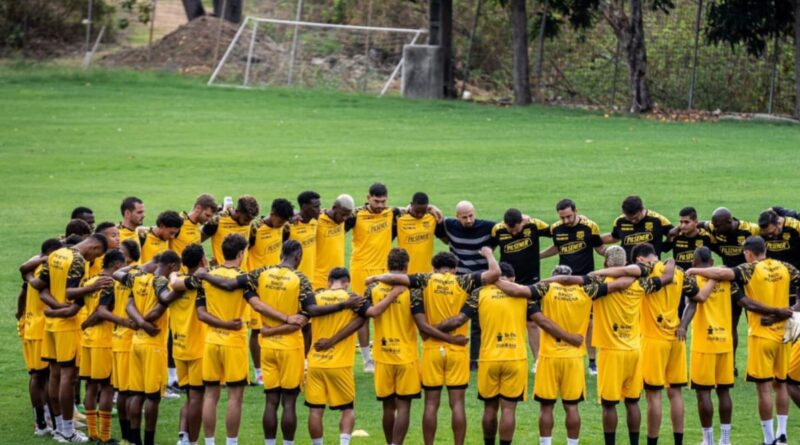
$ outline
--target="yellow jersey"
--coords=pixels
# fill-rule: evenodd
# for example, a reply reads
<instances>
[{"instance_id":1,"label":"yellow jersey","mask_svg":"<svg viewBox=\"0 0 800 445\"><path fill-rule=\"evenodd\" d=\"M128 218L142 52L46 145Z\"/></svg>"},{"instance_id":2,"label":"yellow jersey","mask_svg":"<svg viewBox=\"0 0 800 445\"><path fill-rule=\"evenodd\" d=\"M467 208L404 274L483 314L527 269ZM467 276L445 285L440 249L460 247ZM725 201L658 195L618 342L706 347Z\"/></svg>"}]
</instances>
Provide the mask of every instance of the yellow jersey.
<instances>
[{"instance_id":1,"label":"yellow jersey","mask_svg":"<svg viewBox=\"0 0 800 445\"><path fill-rule=\"evenodd\" d=\"M694 297L697 293L697 285L694 277L685 275L683 270L676 266L672 282L665 286L661 286L656 290L648 295L642 302L642 334L644 338L664 340L676 340L675 333L680 324L679 306L682 299ZM665 268L663 263L659 262L652 265L640 265L645 273L654 278L659 278L663 275Z\"/></svg>"},{"instance_id":2,"label":"yellow jersey","mask_svg":"<svg viewBox=\"0 0 800 445\"><path fill-rule=\"evenodd\" d=\"M155 235L151 227L141 239L141 255L140 260L141 264L145 264L161 253L169 249L169 240L164 240Z\"/></svg>"},{"instance_id":3,"label":"yellow jersey","mask_svg":"<svg viewBox=\"0 0 800 445\"><path fill-rule=\"evenodd\" d=\"M197 305L206 307L208 313L223 321L231 321L240 318L243 322L241 329L237 330L229 330L208 326L206 332L205 343L232 347L247 348L247 321L245 315L249 306L248 300L256 295L249 289L239 289L231 291L224 290L204 281L202 285L204 298L198 300ZM226 278L235 279L245 273L240 269L221 266L210 270L210 274Z\"/></svg>"},{"instance_id":4,"label":"yellow jersey","mask_svg":"<svg viewBox=\"0 0 800 445\"><path fill-rule=\"evenodd\" d=\"M60 304L68 303L66 295L67 288L79 287L85 277L86 271L85 261L78 250L71 247L65 247L55 251L48 256L48 260L43 266L39 278L46 283L53 298ZM45 317L45 331L54 332L80 330L80 323L77 316L62 318L55 318Z\"/></svg>"},{"instance_id":5,"label":"yellow jersey","mask_svg":"<svg viewBox=\"0 0 800 445\"><path fill-rule=\"evenodd\" d=\"M201 224L192 221L186 212L181 212L181 216L183 219L183 223L176 237L168 242L169 249L175 251L180 257L187 245L194 244L201 244L202 242Z\"/></svg>"},{"instance_id":6,"label":"yellow jersey","mask_svg":"<svg viewBox=\"0 0 800 445\"><path fill-rule=\"evenodd\" d=\"M278 265L281 261L281 255L284 236L285 226L274 228L266 224L262 219L258 219L252 224L251 231L250 246L248 250L247 263L244 269L248 271L254 271L264 267Z\"/></svg>"},{"instance_id":7,"label":"yellow jersey","mask_svg":"<svg viewBox=\"0 0 800 445\"><path fill-rule=\"evenodd\" d=\"M203 357L206 329L206 325L198 319L196 308L197 301L202 292L200 280L188 275L179 275L187 290L178 298L170 304L169 313L170 328L173 342L173 358L181 360L195 360Z\"/></svg>"},{"instance_id":8,"label":"yellow jersey","mask_svg":"<svg viewBox=\"0 0 800 445\"><path fill-rule=\"evenodd\" d=\"M203 231L210 236L213 258L219 266L225 262L224 256L222 250L222 244L225 238L231 234L238 234L243 236L245 240L249 240L252 224L245 225L241 225L231 216L230 212L226 210L216 216L204 226ZM242 261L243 266L248 264L247 255L248 251L245 249L245 257Z\"/></svg>"},{"instance_id":9,"label":"yellow jersey","mask_svg":"<svg viewBox=\"0 0 800 445\"><path fill-rule=\"evenodd\" d=\"M603 349L624 350L639 350L641 346L641 306L646 294L654 292L662 286L659 278L642 277L635 281L628 287L620 291L610 293L603 298L593 301L593 317L592 344L596 347ZM615 281L611 278L606 278L605 283Z\"/></svg>"},{"instance_id":10,"label":"yellow jersey","mask_svg":"<svg viewBox=\"0 0 800 445\"><path fill-rule=\"evenodd\" d=\"M94 261L89 262L86 277L90 277L98 275L102 272L103 268L104 255L102 255L92 260Z\"/></svg>"},{"instance_id":11,"label":"yellow jersey","mask_svg":"<svg viewBox=\"0 0 800 445\"><path fill-rule=\"evenodd\" d=\"M260 300L267 305L285 314L292 315L303 312L304 303L314 294L310 282L303 273L287 267L271 266L251 272L248 276L250 287L254 289ZM304 349L304 341L302 332L298 330L291 333L275 335L267 337L260 336L260 344L262 348L285 350ZM263 325L271 328L280 326L284 322L261 315Z\"/></svg>"},{"instance_id":12,"label":"yellow jersey","mask_svg":"<svg viewBox=\"0 0 800 445\"><path fill-rule=\"evenodd\" d=\"M468 299L461 312L471 318L477 313L481 328L480 361L498 361L521 360L527 359L527 318L534 313L536 304L524 298L514 298L507 295L494 284L489 284L473 291Z\"/></svg>"},{"instance_id":13,"label":"yellow jersey","mask_svg":"<svg viewBox=\"0 0 800 445\"><path fill-rule=\"evenodd\" d=\"M323 209L317 222L316 239L316 258L312 284L315 290L327 288L328 284L328 275L332 269L345 266L345 226L344 222L337 224Z\"/></svg>"},{"instance_id":14,"label":"yellow jersey","mask_svg":"<svg viewBox=\"0 0 800 445\"><path fill-rule=\"evenodd\" d=\"M168 288L168 279L165 277L157 277L153 274L147 273L140 273L134 274L128 273L123 280L124 284L131 289L131 293L135 307L142 316L144 316L155 308L160 302L159 296L164 290ZM139 329L134 332L132 341L132 345L146 345L160 347L165 347L167 343L169 330L168 327L169 314L165 313L152 323L155 327L159 329L159 333L154 336L148 335L143 329Z\"/></svg>"},{"instance_id":15,"label":"yellow jersey","mask_svg":"<svg viewBox=\"0 0 800 445\"><path fill-rule=\"evenodd\" d=\"M312 277L315 273L316 253L316 235L318 223L316 219L311 219L307 224L299 221L289 225L290 229L289 239L296 240L301 244L303 252L300 265L296 269L308 277Z\"/></svg>"},{"instance_id":16,"label":"yellow jersey","mask_svg":"<svg viewBox=\"0 0 800 445\"><path fill-rule=\"evenodd\" d=\"M308 354L308 366L316 368L352 368L354 364L354 354L353 347L355 340L355 332L350 336L342 340L329 349L322 351L318 351L312 347ZM346 309L314 318L311 326L312 344L318 340L331 338L357 318L364 315L369 306L368 300L362 307L355 311ZM328 290L318 292L309 298L308 305L317 305L321 306L336 305L346 302L353 294L343 289Z\"/></svg>"},{"instance_id":17,"label":"yellow jersey","mask_svg":"<svg viewBox=\"0 0 800 445\"><path fill-rule=\"evenodd\" d=\"M126 240L130 239L134 240L137 244L141 245L141 242L137 228L131 229L127 228L120 222L117 227L118 228L120 244L121 243Z\"/></svg>"},{"instance_id":18,"label":"yellow jersey","mask_svg":"<svg viewBox=\"0 0 800 445\"><path fill-rule=\"evenodd\" d=\"M350 266L350 270L386 270L388 253L391 251L395 219L398 211L389 207L378 213L373 213L365 206L355 211L352 239L352 254Z\"/></svg>"},{"instance_id":19,"label":"yellow jersey","mask_svg":"<svg viewBox=\"0 0 800 445\"><path fill-rule=\"evenodd\" d=\"M435 233L437 229L437 225L436 218L427 212L423 217L419 218L414 217L409 212L397 218L397 239L398 247L405 249L409 255L408 274L423 273L431 273L433 269L431 262L433 255Z\"/></svg>"},{"instance_id":20,"label":"yellow jersey","mask_svg":"<svg viewBox=\"0 0 800 445\"><path fill-rule=\"evenodd\" d=\"M375 332L374 336L373 357L376 362L387 364L404 364L416 362L418 358L417 329L411 310L411 294L410 290L404 290L389 306L382 314L373 319ZM394 287L383 283L376 283L369 286L365 292L365 298L374 306L384 299Z\"/></svg>"},{"instance_id":21,"label":"yellow jersey","mask_svg":"<svg viewBox=\"0 0 800 445\"><path fill-rule=\"evenodd\" d=\"M134 330L124 326L115 324L112 333L112 352L130 352ZM117 316L125 320L129 319L126 308L132 294L131 288L120 282L115 282L114 288L115 296L115 304L112 312ZM128 271L128 276L134 276L143 273L138 268L134 267Z\"/></svg>"},{"instance_id":22,"label":"yellow jersey","mask_svg":"<svg viewBox=\"0 0 800 445\"><path fill-rule=\"evenodd\" d=\"M720 281L716 283L706 302L698 303L691 330L692 334L691 348L692 352L713 353L722 353L733 352L732 311L732 305L737 303L743 297L736 283ZM698 288L702 289L708 281L706 278L698 275L696 279Z\"/></svg>"},{"instance_id":23,"label":"yellow jersey","mask_svg":"<svg viewBox=\"0 0 800 445\"><path fill-rule=\"evenodd\" d=\"M790 264L767 258L753 263L744 263L733 268L736 283L743 288L748 297L764 305L779 308L789 307L789 288L792 283L796 286L800 285L800 272ZM760 325L762 316L756 313L750 312L747 317L748 325L748 335L768 339L782 343L786 321L780 321L767 326Z\"/></svg>"},{"instance_id":24,"label":"yellow jersey","mask_svg":"<svg viewBox=\"0 0 800 445\"><path fill-rule=\"evenodd\" d=\"M47 307L40 298L40 292L31 285L26 283L26 297L23 338L27 340L42 340L45 328L45 320L44 311ZM39 278L44 264L40 264L34 271L34 277Z\"/></svg>"},{"instance_id":25,"label":"yellow jersey","mask_svg":"<svg viewBox=\"0 0 800 445\"><path fill-rule=\"evenodd\" d=\"M98 324L89 327L83 330L82 346L92 348L111 348L113 327L115 323L105 320L101 320ZM113 285L84 296L84 307L90 317L96 311L100 305L106 306L111 312L116 304ZM100 275L89 278L84 285L89 286L100 277Z\"/></svg>"},{"instance_id":26,"label":"yellow jersey","mask_svg":"<svg viewBox=\"0 0 800 445\"><path fill-rule=\"evenodd\" d=\"M451 273L438 273L409 275L411 289L420 289L423 291L412 296L412 313L424 313L429 324L435 325L456 315L460 312L471 292L481 285L481 272L476 272L464 275L455 275ZM464 350L466 346L455 345L431 338L423 339L423 348L430 349L442 347L453 350ZM453 335L469 336L469 328L466 323L450 333Z\"/></svg>"}]
</instances>

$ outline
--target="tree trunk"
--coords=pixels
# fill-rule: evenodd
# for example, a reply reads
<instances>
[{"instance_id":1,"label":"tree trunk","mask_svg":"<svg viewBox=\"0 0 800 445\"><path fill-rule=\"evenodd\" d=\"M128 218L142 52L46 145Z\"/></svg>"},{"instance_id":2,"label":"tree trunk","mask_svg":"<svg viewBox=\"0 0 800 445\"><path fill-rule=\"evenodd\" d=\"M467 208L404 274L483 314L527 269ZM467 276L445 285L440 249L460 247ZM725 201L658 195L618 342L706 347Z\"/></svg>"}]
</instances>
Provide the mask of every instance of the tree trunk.
<instances>
[{"instance_id":1,"label":"tree trunk","mask_svg":"<svg viewBox=\"0 0 800 445\"><path fill-rule=\"evenodd\" d=\"M183 5L188 21L194 20L196 18L204 16L206 13L201 0L182 0Z\"/></svg>"},{"instance_id":2,"label":"tree trunk","mask_svg":"<svg viewBox=\"0 0 800 445\"><path fill-rule=\"evenodd\" d=\"M647 63L647 58L644 38L643 9L642 0L630 0L630 18L626 15L623 8L607 1L603 11L606 19L614 30L624 49L629 67L629 84L631 92L631 101L630 112L634 113L650 111L653 106L646 75Z\"/></svg>"},{"instance_id":3,"label":"tree trunk","mask_svg":"<svg viewBox=\"0 0 800 445\"><path fill-rule=\"evenodd\" d=\"M430 45L437 45L441 47L444 90L443 94L445 98L456 98L452 44L453 16L452 17L453 6L453 0L431 0L429 3L429 33L428 37Z\"/></svg>"},{"instance_id":4,"label":"tree trunk","mask_svg":"<svg viewBox=\"0 0 800 445\"><path fill-rule=\"evenodd\" d=\"M549 5L549 0L544 0L539 32L538 39L538 50L535 71L535 76L537 80L536 96L539 103L544 102L544 89L543 66L545 43L546 25L546 21Z\"/></svg>"},{"instance_id":5,"label":"tree trunk","mask_svg":"<svg viewBox=\"0 0 800 445\"><path fill-rule=\"evenodd\" d=\"M241 22L242 16L243 0L213 0L214 14L216 17L220 17L227 21L237 24ZM224 7L225 11L221 10Z\"/></svg>"},{"instance_id":6,"label":"tree trunk","mask_svg":"<svg viewBox=\"0 0 800 445\"><path fill-rule=\"evenodd\" d=\"M513 84L515 100L515 105L529 105L531 101L528 47L527 19L526 10L526 0L510 0L510 17L512 32L513 75Z\"/></svg>"},{"instance_id":7,"label":"tree trunk","mask_svg":"<svg viewBox=\"0 0 800 445\"><path fill-rule=\"evenodd\" d=\"M800 119L800 0L795 0L794 5L794 16L795 20L794 27L795 59L795 80L796 98L795 103L794 116L796 119Z\"/></svg>"}]
</instances>

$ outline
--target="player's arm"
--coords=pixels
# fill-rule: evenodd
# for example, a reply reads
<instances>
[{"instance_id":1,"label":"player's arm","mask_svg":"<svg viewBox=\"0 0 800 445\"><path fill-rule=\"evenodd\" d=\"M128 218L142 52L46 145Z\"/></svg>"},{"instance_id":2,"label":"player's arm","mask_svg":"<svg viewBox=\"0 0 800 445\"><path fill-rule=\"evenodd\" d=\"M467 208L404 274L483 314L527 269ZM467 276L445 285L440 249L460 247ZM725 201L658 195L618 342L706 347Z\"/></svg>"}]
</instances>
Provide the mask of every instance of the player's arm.
<instances>
[{"instance_id":1,"label":"player's arm","mask_svg":"<svg viewBox=\"0 0 800 445\"><path fill-rule=\"evenodd\" d=\"M520 298L532 298L532 291L530 287L521 285L505 280L499 280L494 283L502 292L511 297Z\"/></svg>"},{"instance_id":2,"label":"player's arm","mask_svg":"<svg viewBox=\"0 0 800 445\"><path fill-rule=\"evenodd\" d=\"M705 303L713 291L715 287L718 282L713 279L709 279L706 283L691 300L698 303Z\"/></svg>"},{"instance_id":3,"label":"player's arm","mask_svg":"<svg viewBox=\"0 0 800 445\"><path fill-rule=\"evenodd\" d=\"M68 306L56 309L45 309L44 313L47 317L54 318L66 318L71 317L77 314L80 310L81 306L77 304L70 304Z\"/></svg>"},{"instance_id":4,"label":"player's arm","mask_svg":"<svg viewBox=\"0 0 800 445\"><path fill-rule=\"evenodd\" d=\"M316 341L314 345L315 350L322 351L329 349L356 332L366 322L366 318L362 316L358 316L352 320L349 324L335 334L335 335L328 339L323 338Z\"/></svg>"},{"instance_id":5,"label":"player's arm","mask_svg":"<svg viewBox=\"0 0 800 445\"><path fill-rule=\"evenodd\" d=\"M484 284L490 284L494 283L498 280L501 275L501 271L499 265L494 257L493 253L491 248L487 246L483 246L480 250L480 254L487 260L488 265L488 269L481 273L481 282Z\"/></svg>"},{"instance_id":6,"label":"player's arm","mask_svg":"<svg viewBox=\"0 0 800 445\"><path fill-rule=\"evenodd\" d=\"M597 275L609 277L613 278L624 277L640 277L642 273L641 268L635 264L630 264L632 265L611 267L605 268L590 272L591 275Z\"/></svg>"},{"instance_id":7,"label":"player's arm","mask_svg":"<svg viewBox=\"0 0 800 445\"><path fill-rule=\"evenodd\" d=\"M379 316L386 311L399 295L408 290L408 288L403 286L395 286L390 291L381 301L368 308L365 314L367 317L372 318ZM365 293L365 299L371 299L371 290L369 287Z\"/></svg>"},{"instance_id":8,"label":"player's arm","mask_svg":"<svg viewBox=\"0 0 800 445\"><path fill-rule=\"evenodd\" d=\"M41 301L51 309L61 309L70 306L69 304L62 304L55 300L55 299L50 292L49 288L45 288L40 291L40 297Z\"/></svg>"},{"instance_id":9,"label":"player's arm","mask_svg":"<svg viewBox=\"0 0 800 445\"><path fill-rule=\"evenodd\" d=\"M224 321L214 316L208 312L205 306L197 306L197 311L198 319L202 322L212 327L227 330L239 330L242 328L243 324L242 320L237 318L229 321Z\"/></svg>"},{"instance_id":10,"label":"player's arm","mask_svg":"<svg viewBox=\"0 0 800 445\"><path fill-rule=\"evenodd\" d=\"M564 330L557 324L547 317L540 311L536 311L529 316L529 320L535 321L537 325L547 333L555 338L563 340L573 346L578 347L583 343L583 337L578 334L573 334Z\"/></svg>"},{"instance_id":11,"label":"player's arm","mask_svg":"<svg viewBox=\"0 0 800 445\"><path fill-rule=\"evenodd\" d=\"M468 343L468 339L463 336L454 336L441 331L430 325L427 320L425 313L414 313L414 320L420 333L423 338L432 338L452 344L463 346Z\"/></svg>"},{"instance_id":12,"label":"player's arm","mask_svg":"<svg viewBox=\"0 0 800 445\"><path fill-rule=\"evenodd\" d=\"M133 295L131 296L126 307L126 312L131 320L133 320L137 327L143 329L150 337L157 335L160 331L160 329L156 327L150 322L144 319L142 315L136 307Z\"/></svg>"},{"instance_id":13,"label":"player's arm","mask_svg":"<svg viewBox=\"0 0 800 445\"><path fill-rule=\"evenodd\" d=\"M132 320L120 317L116 315L110 310L108 306L102 304L98 306L98 307L95 313L99 319L104 321L108 321L120 326L129 327L133 327L133 323Z\"/></svg>"},{"instance_id":14,"label":"player's arm","mask_svg":"<svg viewBox=\"0 0 800 445\"><path fill-rule=\"evenodd\" d=\"M708 268L691 268L686 271L686 275L696 275L717 281L734 281L736 277L735 271L731 268L725 267L710 267Z\"/></svg>"},{"instance_id":15,"label":"player's arm","mask_svg":"<svg viewBox=\"0 0 800 445\"><path fill-rule=\"evenodd\" d=\"M304 309L310 317L318 317L348 309L356 310L362 307L366 301L364 298L354 294L351 294L347 301L336 304L326 305L308 304Z\"/></svg>"},{"instance_id":16,"label":"player's arm","mask_svg":"<svg viewBox=\"0 0 800 445\"><path fill-rule=\"evenodd\" d=\"M540 283L556 283L564 285L580 285L584 284L585 280L583 276L575 275L555 275L543 280L541 280Z\"/></svg>"},{"instance_id":17,"label":"player's arm","mask_svg":"<svg viewBox=\"0 0 800 445\"><path fill-rule=\"evenodd\" d=\"M201 229L201 242L202 242L213 236L217 232L219 224L219 215L213 218L209 221L204 224Z\"/></svg>"},{"instance_id":18,"label":"player's arm","mask_svg":"<svg viewBox=\"0 0 800 445\"><path fill-rule=\"evenodd\" d=\"M615 243L619 241L619 239L615 237L613 233L606 233L599 236L603 244L611 244Z\"/></svg>"},{"instance_id":19,"label":"player's arm","mask_svg":"<svg viewBox=\"0 0 800 445\"><path fill-rule=\"evenodd\" d=\"M47 255L43 255L39 254L41 255L36 255L25 262L20 266L19 270L21 275L24 280L29 273L33 273L38 266L46 262L48 257Z\"/></svg>"},{"instance_id":20,"label":"player's arm","mask_svg":"<svg viewBox=\"0 0 800 445\"><path fill-rule=\"evenodd\" d=\"M627 288L632 285L636 278L628 277L622 277L616 279L612 282L606 284L607 288L607 293L612 293L621 291Z\"/></svg>"},{"instance_id":21,"label":"player's arm","mask_svg":"<svg viewBox=\"0 0 800 445\"><path fill-rule=\"evenodd\" d=\"M380 282L394 286L416 287L411 285L411 279L408 275L404 274L392 273L387 273L385 274L377 275L366 278L366 285L368 286L377 282Z\"/></svg>"},{"instance_id":22,"label":"player's arm","mask_svg":"<svg viewBox=\"0 0 800 445\"><path fill-rule=\"evenodd\" d=\"M540 259L548 258L554 256L558 254L558 250L556 246L555 245L551 245L551 246L544 250L540 251Z\"/></svg>"},{"instance_id":23,"label":"player's arm","mask_svg":"<svg viewBox=\"0 0 800 445\"><path fill-rule=\"evenodd\" d=\"M23 282L22 286L17 298L17 309L15 315L16 320L20 320L24 316L27 299L27 283Z\"/></svg>"},{"instance_id":24,"label":"player's arm","mask_svg":"<svg viewBox=\"0 0 800 445\"><path fill-rule=\"evenodd\" d=\"M247 274L242 274L234 278L227 278L211 274L204 270L197 270L193 276L207 282L219 288L227 291L231 291L239 289L246 289L249 285L249 279Z\"/></svg>"},{"instance_id":25,"label":"player's arm","mask_svg":"<svg viewBox=\"0 0 800 445\"><path fill-rule=\"evenodd\" d=\"M682 315L679 327L676 330L676 336L679 341L686 341L686 334L688 330L688 327L692 320L696 312L698 301L696 296L693 298L687 298L687 302Z\"/></svg>"},{"instance_id":26,"label":"player's arm","mask_svg":"<svg viewBox=\"0 0 800 445\"><path fill-rule=\"evenodd\" d=\"M470 295L458 314L434 326L438 330L448 333L463 325L477 314L477 309L480 291L480 289L475 289Z\"/></svg>"},{"instance_id":27,"label":"player's arm","mask_svg":"<svg viewBox=\"0 0 800 445\"><path fill-rule=\"evenodd\" d=\"M764 316L766 318L762 320L762 324L768 325L778 321L787 319L791 317L793 312L792 308L787 307L783 308L774 307L765 305L750 298L745 296L741 296L736 303L748 311Z\"/></svg>"},{"instance_id":28,"label":"player's arm","mask_svg":"<svg viewBox=\"0 0 800 445\"><path fill-rule=\"evenodd\" d=\"M297 331L301 329L301 325L285 323L276 327L272 327L262 326L259 334L263 337L267 337L288 334Z\"/></svg>"},{"instance_id":29,"label":"player's arm","mask_svg":"<svg viewBox=\"0 0 800 445\"><path fill-rule=\"evenodd\" d=\"M445 226L444 220L443 220L437 224L434 231L434 236L445 244L449 244L449 238L446 231Z\"/></svg>"},{"instance_id":30,"label":"player's arm","mask_svg":"<svg viewBox=\"0 0 800 445\"><path fill-rule=\"evenodd\" d=\"M279 321L286 324L294 325L298 327L304 327L308 319L304 314L285 314L282 312L265 303L258 298L253 297L248 299L248 301L252 308L261 315L265 317Z\"/></svg>"}]
</instances>

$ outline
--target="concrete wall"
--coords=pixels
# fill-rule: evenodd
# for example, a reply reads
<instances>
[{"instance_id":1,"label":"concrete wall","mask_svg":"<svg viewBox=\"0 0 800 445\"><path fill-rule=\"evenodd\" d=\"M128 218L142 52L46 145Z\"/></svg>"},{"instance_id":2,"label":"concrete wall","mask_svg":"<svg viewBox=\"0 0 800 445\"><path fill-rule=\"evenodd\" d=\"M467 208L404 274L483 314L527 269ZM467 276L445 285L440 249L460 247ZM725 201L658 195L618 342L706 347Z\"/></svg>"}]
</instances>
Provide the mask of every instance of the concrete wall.
<instances>
[{"instance_id":1,"label":"concrete wall","mask_svg":"<svg viewBox=\"0 0 800 445\"><path fill-rule=\"evenodd\" d=\"M407 98L424 99L440 99L444 98L444 92L442 60L443 54L440 46L426 45L405 45L403 49L402 90L402 95Z\"/></svg>"}]
</instances>

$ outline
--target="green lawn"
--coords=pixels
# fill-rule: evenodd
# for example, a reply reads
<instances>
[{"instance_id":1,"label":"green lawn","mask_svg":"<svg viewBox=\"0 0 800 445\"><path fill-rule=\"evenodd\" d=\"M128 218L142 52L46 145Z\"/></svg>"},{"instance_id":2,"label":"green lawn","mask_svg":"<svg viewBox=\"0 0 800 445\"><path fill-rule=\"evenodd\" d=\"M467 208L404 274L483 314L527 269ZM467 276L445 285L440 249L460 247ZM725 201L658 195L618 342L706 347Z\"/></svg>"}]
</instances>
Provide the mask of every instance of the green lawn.
<instances>
[{"instance_id":1,"label":"green lawn","mask_svg":"<svg viewBox=\"0 0 800 445\"><path fill-rule=\"evenodd\" d=\"M499 108L452 102L432 102L280 89L249 91L205 87L203 79L189 79L155 74L105 71L83 72L0 66L0 176L5 184L0 190L0 281L4 317L0 321L0 373L5 381L0 399L0 443L43 444L47 439L33 439L24 365L12 315L19 286L18 265L37 251L42 240L62 232L73 206L90 205L99 220L119 221L118 205L124 196L135 194L147 203L147 224L153 224L157 213L167 209L188 210L199 192L211 192L217 196L254 194L265 208L274 197L293 198L305 188L320 191L325 206L343 191L361 199L372 181L384 181L390 189L390 204L405 205L415 191L427 191L434 203L451 215L457 200L468 199L475 203L479 217L496 220L511 206L548 221L556 220L555 202L562 197L573 197L583 212L608 231L625 195L641 194L647 206L677 220L678 209L693 204L704 218L718 205L727 205L741 218L753 220L760 210L774 204L797 206L800 127L749 123L674 124L545 107ZM734 442L760 443L754 388L740 378L734 391ZM358 371L357 429L367 430L370 438L355 438L352 443L383 443L379 402L375 402L371 378ZM246 392L242 444L261 444L262 391L253 387ZM587 375L589 402L582 404L584 444L602 443L600 408L596 403L596 381ZM519 406L516 442L529 444L537 441L538 405L529 401ZM176 440L178 401L163 401L157 440L163 445ZM469 443L481 443L480 408L473 383L468 392ZM687 445L701 442L693 393L685 390ZM408 443L421 443L421 403L414 404ZM440 416L439 443L452 442L445 408ZM563 411L557 409L555 443L564 443ZM300 408L299 443L308 443L305 408ZM336 420L328 414L326 432L328 443L336 442ZM790 435L800 436L800 411L793 407ZM665 415L662 443L671 443L669 417ZM738 369L744 370L744 352L738 356ZM628 443L622 427L619 443ZM542 270L549 271L554 262L547 261Z\"/></svg>"}]
</instances>

